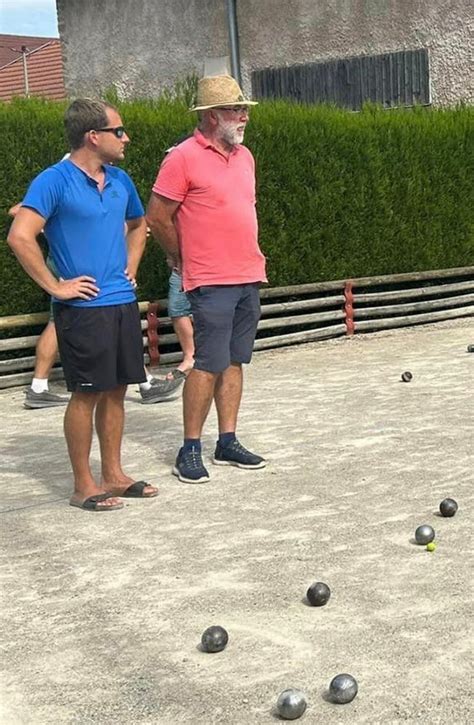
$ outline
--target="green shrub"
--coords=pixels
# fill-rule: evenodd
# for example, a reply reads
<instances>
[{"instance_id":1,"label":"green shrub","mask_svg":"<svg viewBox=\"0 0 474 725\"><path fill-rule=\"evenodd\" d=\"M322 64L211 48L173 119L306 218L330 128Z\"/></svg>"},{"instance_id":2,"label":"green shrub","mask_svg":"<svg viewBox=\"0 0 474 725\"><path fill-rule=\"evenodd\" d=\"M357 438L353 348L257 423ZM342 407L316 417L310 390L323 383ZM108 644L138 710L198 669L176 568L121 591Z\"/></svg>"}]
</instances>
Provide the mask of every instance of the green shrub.
<instances>
[{"instance_id":1,"label":"green shrub","mask_svg":"<svg viewBox=\"0 0 474 725\"><path fill-rule=\"evenodd\" d=\"M245 139L255 156L257 164L258 208L261 246L268 259L269 282L274 286L355 277L474 265L474 110L471 106L444 110L425 109L385 111L369 105L357 114L326 106L310 106L281 102L265 102L254 108ZM30 180L45 167L57 161L66 151L62 122L65 105L31 99L0 105L0 130L3 142L0 152L0 239L5 239L9 222L5 211L23 196ZM124 167L133 177L145 205L165 151L176 139L192 130L196 118L187 111L190 87L185 86L180 98L167 94L159 100L126 102L118 105L132 141L127 151ZM0 315L47 309L47 298L21 270L4 242L0 242L2 293L0 304ZM152 300L166 295L168 271L157 243L149 242L139 273L139 298Z\"/></svg>"},{"instance_id":2,"label":"green shrub","mask_svg":"<svg viewBox=\"0 0 474 725\"><path fill-rule=\"evenodd\" d=\"M272 284L287 284L470 265L474 263L473 202L474 108L390 112L367 106L362 113L350 113L333 108L275 103L259 107L249 128L247 139L257 158L259 187L259 211L262 246L269 257L269 271Z\"/></svg>"}]
</instances>

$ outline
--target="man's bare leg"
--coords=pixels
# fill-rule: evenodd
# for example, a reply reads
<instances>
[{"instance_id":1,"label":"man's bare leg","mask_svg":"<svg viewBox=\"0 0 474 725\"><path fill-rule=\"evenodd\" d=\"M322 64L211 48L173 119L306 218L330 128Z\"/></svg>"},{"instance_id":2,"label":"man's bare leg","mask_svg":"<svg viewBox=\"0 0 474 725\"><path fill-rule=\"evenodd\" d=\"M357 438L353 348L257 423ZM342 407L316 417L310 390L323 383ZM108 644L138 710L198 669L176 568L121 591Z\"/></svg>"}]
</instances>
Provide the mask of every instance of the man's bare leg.
<instances>
[{"instance_id":1,"label":"man's bare leg","mask_svg":"<svg viewBox=\"0 0 474 725\"><path fill-rule=\"evenodd\" d=\"M183 395L184 405L184 444L178 455L173 472L182 482L199 483L209 480L209 475L202 462L200 439L213 397L216 404L219 426L219 439L212 462L219 465L234 465L244 468L254 469L264 467L266 463L263 458L252 453L244 448L236 438L235 432L242 394L243 376L241 364L233 363L219 375L194 369L190 372L186 381Z\"/></svg>"},{"instance_id":2,"label":"man's bare leg","mask_svg":"<svg viewBox=\"0 0 474 725\"><path fill-rule=\"evenodd\" d=\"M49 392L49 383L48 379L52 368L57 358L58 353L58 349L55 325L51 320L44 329L38 340L36 348L35 368L32 380L30 386L25 392L26 395L24 403L24 408L44 408L68 404L68 397Z\"/></svg>"},{"instance_id":3,"label":"man's bare leg","mask_svg":"<svg viewBox=\"0 0 474 725\"><path fill-rule=\"evenodd\" d=\"M93 428L93 413L101 394L97 393L73 393L66 410L64 421L64 430L74 477L74 492L71 498L71 502L82 503L85 499L98 494L105 493L105 489L97 485L90 468L90 456ZM97 504L97 508L106 508L112 506L117 506L121 502L116 498L109 498Z\"/></svg>"},{"instance_id":4,"label":"man's bare leg","mask_svg":"<svg viewBox=\"0 0 474 725\"><path fill-rule=\"evenodd\" d=\"M49 321L39 338L36 347L36 356L34 374L34 378L47 380L58 355L58 346L55 325L53 321Z\"/></svg>"},{"instance_id":5,"label":"man's bare leg","mask_svg":"<svg viewBox=\"0 0 474 725\"><path fill-rule=\"evenodd\" d=\"M192 484L205 482L209 480L209 474L203 463L201 455L201 433L213 399L215 385L218 374L200 370L193 368L187 376L184 387L183 397L184 439L183 445L178 454L175 465L172 471L181 481Z\"/></svg>"},{"instance_id":6,"label":"man's bare leg","mask_svg":"<svg viewBox=\"0 0 474 725\"><path fill-rule=\"evenodd\" d=\"M201 439L202 430L210 408L213 398L215 398L218 416L220 433L235 431L242 393L243 377L241 365L231 364L223 373L217 374L195 369L191 370L185 384L183 395L184 438L189 439Z\"/></svg>"},{"instance_id":7,"label":"man's bare leg","mask_svg":"<svg viewBox=\"0 0 474 725\"><path fill-rule=\"evenodd\" d=\"M236 431L237 421L242 396L243 380L243 375L242 366L236 363L232 363L218 378L216 382L214 394L218 418L219 434Z\"/></svg>"},{"instance_id":8,"label":"man's bare leg","mask_svg":"<svg viewBox=\"0 0 474 725\"><path fill-rule=\"evenodd\" d=\"M236 363L232 363L219 377L216 384L214 397L218 416L219 436L213 460L216 465L234 465L241 468L256 469L265 467L266 461L261 457L244 448L236 436L237 420L241 402L243 383L243 375L242 366Z\"/></svg>"},{"instance_id":9,"label":"man's bare leg","mask_svg":"<svg viewBox=\"0 0 474 725\"><path fill-rule=\"evenodd\" d=\"M121 448L124 425L124 398L128 386L120 386L102 394L96 408L95 422L100 445L101 457L101 483L105 489L119 497L134 481L124 473L121 464ZM144 496L154 495L157 491L156 487L146 486L143 491Z\"/></svg>"},{"instance_id":10,"label":"man's bare leg","mask_svg":"<svg viewBox=\"0 0 474 725\"><path fill-rule=\"evenodd\" d=\"M214 391L218 374L216 374L196 369L192 369L189 373L184 386L183 399L184 439L200 439L205 420L206 420L214 395Z\"/></svg>"},{"instance_id":11,"label":"man's bare leg","mask_svg":"<svg viewBox=\"0 0 474 725\"><path fill-rule=\"evenodd\" d=\"M194 360L194 347L193 324L191 318L187 316L172 318L173 327L177 336L183 355L183 359L176 369L186 373L193 368Z\"/></svg>"}]
</instances>

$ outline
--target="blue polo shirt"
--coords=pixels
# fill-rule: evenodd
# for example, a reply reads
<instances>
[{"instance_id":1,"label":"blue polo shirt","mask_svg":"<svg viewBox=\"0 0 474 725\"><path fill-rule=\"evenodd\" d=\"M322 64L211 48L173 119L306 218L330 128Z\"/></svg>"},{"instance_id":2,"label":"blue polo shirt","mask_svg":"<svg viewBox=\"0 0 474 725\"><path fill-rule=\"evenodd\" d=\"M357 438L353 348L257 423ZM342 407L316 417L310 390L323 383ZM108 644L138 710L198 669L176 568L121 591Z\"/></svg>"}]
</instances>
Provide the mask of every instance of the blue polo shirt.
<instances>
[{"instance_id":1,"label":"blue polo shirt","mask_svg":"<svg viewBox=\"0 0 474 725\"><path fill-rule=\"evenodd\" d=\"M136 298L135 292L124 271L127 265L127 249L124 226L126 221L144 216L144 210L133 182L121 168L105 165L105 184L101 193L96 182L70 160L64 160L50 167L38 175L30 185L22 204L34 210L46 219L44 231L48 241L51 255L60 277L67 280L86 274L94 278L100 291L95 299L52 300L75 306L86 307L115 305L133 302Z\"/></svg>"}]
</instances>

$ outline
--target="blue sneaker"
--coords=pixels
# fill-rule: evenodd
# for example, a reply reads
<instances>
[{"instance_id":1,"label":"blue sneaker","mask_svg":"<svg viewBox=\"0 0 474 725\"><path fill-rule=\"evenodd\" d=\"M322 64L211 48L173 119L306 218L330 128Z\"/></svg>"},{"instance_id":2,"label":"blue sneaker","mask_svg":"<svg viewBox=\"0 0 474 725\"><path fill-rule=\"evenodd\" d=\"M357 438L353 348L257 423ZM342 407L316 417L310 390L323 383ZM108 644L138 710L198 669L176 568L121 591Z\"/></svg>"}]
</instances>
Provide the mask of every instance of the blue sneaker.
<instances>
[{"instance_id":1,"label":"blue sneaker","mask_svg":"<svg viewBox=\"0 0 474 725\"><path fill-rule=\"evenodd\" d=\"M252 453L245 448L236 438L235 440L225 446L221 446L217 441L214 457L212 462L217 465L232 465L246 469L259 469L265 467L267 462L262 457Z\"/></svg>"},{"instance_id":2,"label":"blue sneaker","mask_svg":"<svg viewBox=\"0 0 474 725\"><path fill-rule=\"evenodd\" d=\"M172 473L178 477L180 481L188 483L203 483L209 481L209 474L203 464L201 451L194 447L192 447L184 451L183 447L180 449Z\"/></svg>"}]
</instances>

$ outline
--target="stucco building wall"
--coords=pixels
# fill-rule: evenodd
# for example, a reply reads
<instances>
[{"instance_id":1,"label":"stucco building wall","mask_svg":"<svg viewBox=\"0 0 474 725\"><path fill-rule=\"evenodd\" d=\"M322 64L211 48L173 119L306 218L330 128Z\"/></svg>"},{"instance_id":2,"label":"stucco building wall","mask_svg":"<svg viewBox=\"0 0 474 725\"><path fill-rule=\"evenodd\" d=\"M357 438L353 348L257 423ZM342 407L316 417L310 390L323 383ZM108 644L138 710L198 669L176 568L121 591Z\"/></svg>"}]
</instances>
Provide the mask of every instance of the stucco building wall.
<instances>
[{"instance_id":1,"label":"stucco building wall","mask_svg":"<svg viewBox=\"0 0 474 725\"><path fill-rule=\"evenodd\" d=\"M460 101L474 103L474 5L471 0L237 0L241 64L244 86L249 92L251 71L267 67L319 61L357 55L368 55L424 47L429 49L432 99L436 105L450 105ZM161 89L194 72L202 73L204 58L229 54L226 0L57 0L60 35L64 43L66 84L70 94L98 93L114 84L121 97L157 95Z\"/></svg>"},{"instance_id":2,"label":"stucco building wall","mask_svg":"<svg viewBox=\"0 0 474 725\"><path fill-rule=\"evenodd\" d=\"M120 97L156 96L163 87L173 85L175 81L196 72L201 73L204 58L208 56L225 56L228 52L228 41L225 3L218 0L57 0L59 33L63 42L66 84L70 95L98 93L112 86L116 87Z\"/></svg>"}]
</instances>

